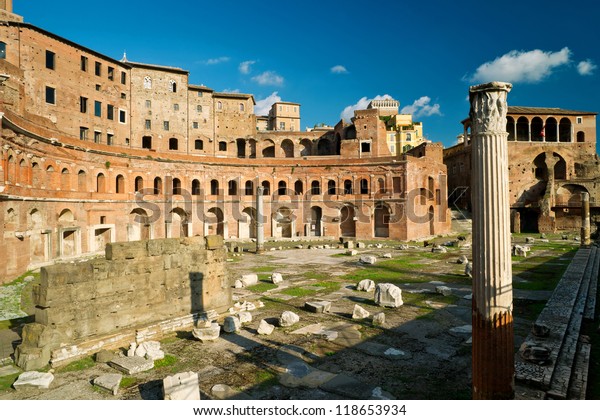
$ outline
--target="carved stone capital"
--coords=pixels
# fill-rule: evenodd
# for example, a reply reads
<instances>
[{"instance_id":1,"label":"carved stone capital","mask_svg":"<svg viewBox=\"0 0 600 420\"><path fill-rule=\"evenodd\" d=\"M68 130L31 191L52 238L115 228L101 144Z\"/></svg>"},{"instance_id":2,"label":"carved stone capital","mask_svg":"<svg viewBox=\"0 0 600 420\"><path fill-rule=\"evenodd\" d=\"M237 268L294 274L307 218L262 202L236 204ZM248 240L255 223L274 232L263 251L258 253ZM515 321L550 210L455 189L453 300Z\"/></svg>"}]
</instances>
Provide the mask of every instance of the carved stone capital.
<instances>
[{"instance_id":1,"label":"carved stone capital","mask_svg":"<svg viewBox=\"0 0 600 420\"><path fill-rule=\"evenodd\" d=\"M469 97L471 105L470 113L470 117L472 124L472 134L487 132L488 133L504 133L506 129L507 97L508 92L512 89L512 84L504 82L492 82L484 84L471 86L469 92Z\"/></svg>"}]
</instances>

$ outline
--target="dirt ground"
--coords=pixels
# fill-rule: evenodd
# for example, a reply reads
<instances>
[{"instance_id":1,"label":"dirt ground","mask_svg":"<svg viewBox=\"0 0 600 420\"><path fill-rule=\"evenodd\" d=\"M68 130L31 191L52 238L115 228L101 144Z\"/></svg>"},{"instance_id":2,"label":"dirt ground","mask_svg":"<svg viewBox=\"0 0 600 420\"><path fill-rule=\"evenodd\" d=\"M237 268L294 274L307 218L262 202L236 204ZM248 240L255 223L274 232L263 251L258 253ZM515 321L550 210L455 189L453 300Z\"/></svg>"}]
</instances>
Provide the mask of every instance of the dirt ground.
<instances>
[{"instance_id":1,"label":"dirt ground","mask_svg":"<svg viewBox=\"0 0 600 420\"><path fill-rule=\"evenodd\" d=\"M103 363L68 372L56 369L55 379L48 390L26 389L0 391L0 399L162 399L162 380L166 376L185 371L198 371L202 398L261 399L359 399L382 398L421 399L467 399L471 397L471 359L470 332L452 328L469 326L471 320L470 279L463 274L465 266L455 263L458 255L468 255L468 250L453 248L442 257L423 258L423 249L400 250L392 243L359 250L358 256L348 256L334 244L332 249L294 249L273 250L259 256L249 253L233 256L228 265L232 280L246 273L257 273L261 282L251 290L234 288L234 302L251 302L261 307L251 311L252 321L244 325L238 334L222 333L216 342L202 343L185 331L161 341L161 348L171 358L163 366L125 378L117 397L91 385L93 378L105 373L115 373L114 369ZM402 284L404 305L397 308L383 308L374 304L373 294L356 290L357 281L347 275L365 268L358 261L360 255L374 255L380 263L387 252L394 258L410 256L429 268L414 273L420 281ZM275 326L282 311L294 311L301 320L291 327L276 327L272 335L257 335L259 321L264 319ZM316 314L303 309L306 301L323 301L332 302L330 313ZM296 330L315 325L335 334L294 334ZM515 327L517 338L527 332L531 321L517 317ZM357 303L372 315L362 320L352 320L352 311ZM275 288L266 280L274 272L282 273L284 281ZM373 326L372 314L385 313L385 326ZM443 284L452 288L452 294L448 297L435 292L435 287ZM226 395L211 391L216 384L228 385L230 391ZM406 278L412 271L409 265L396 268ZM548 295L532 293L526 299L545 299ZM453 280L449 283L444 281L449 274Z\"/></svg>"}]
</instances>

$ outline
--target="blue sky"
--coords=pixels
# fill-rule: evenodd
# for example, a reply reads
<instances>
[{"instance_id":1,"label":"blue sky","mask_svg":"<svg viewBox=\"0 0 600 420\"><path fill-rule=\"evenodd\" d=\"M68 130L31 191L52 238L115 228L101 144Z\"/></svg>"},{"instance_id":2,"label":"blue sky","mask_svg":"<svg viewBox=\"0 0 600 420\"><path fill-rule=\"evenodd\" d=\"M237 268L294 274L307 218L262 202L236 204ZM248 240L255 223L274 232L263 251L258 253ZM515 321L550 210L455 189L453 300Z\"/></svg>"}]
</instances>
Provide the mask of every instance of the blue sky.
<instances>
[{"instance_id":1,"label":"blue sky","mask_svg":"<svg viewBox=\"0 0 600 420\"><path fill-rule=\"evenodd\" d=\"M48 4L47 0L14 0L14 10L28 22L119 60L125 50L129 60L184 68L190 72L190 84L203 84L219 91L238 91L252 94L263 109L273 98L302 103L302 127L319 123L336 124L345 110L347 115L357 106L363 106L372 98L388 94L401 102L400 108L415 113L415 120L423 121L425 136L451 146L462 131L460 121L468 115L469 105L467 99L469 85L492 80L508 81L515 84L508 100L510 105L554 107L600 112L600 4L590 0L575 2L510 0L501 2L471 1L314 1L185 1L169 2L130 0L115 3L65 0Z\"/></svg>"}]
</instances>

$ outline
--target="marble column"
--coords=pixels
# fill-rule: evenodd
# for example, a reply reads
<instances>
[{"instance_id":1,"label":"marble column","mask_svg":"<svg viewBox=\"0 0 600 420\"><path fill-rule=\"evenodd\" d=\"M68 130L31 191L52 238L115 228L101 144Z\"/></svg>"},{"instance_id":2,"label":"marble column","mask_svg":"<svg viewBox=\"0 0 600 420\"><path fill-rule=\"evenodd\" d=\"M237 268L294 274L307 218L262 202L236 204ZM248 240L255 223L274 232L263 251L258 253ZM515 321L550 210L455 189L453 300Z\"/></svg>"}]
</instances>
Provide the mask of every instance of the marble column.
<instances>
[{"instance_id":1,"label":"marble column","mask_svg":"<svg viewBox=\"0 0 600 420\"><path fill-rule=\"evenodd\" d=\"M263 224L264 216L264 207L263 203L264 199L264 187L259 185L257 189L256 200L256 253L260 254L264 252L264 228Z\"/></svg>"},{"instance_id":2,"label":"marble column","mask_svg":"<svg viewBox=\"0 0 600 420\"><path fill-rule=\"evenodd\" d=\"M508 162L506 122L507 103L506 98L513 85L502 82L492 82L471 87L469 95L471 105L470 116L472 124L472 190L473 212L473 285L472 318L473 336L472 353L473 399L511 399L514 395L514 351L512 282Z\"/></svg>"},{"instance_id":3,"label":"marble column","mask_svg":"<svg viewBox=\"0 0 600 420\"><path fill-rule=\"evenodd\" d=\"M590 210L589 199L590 197L588 192L582 192L581 195L582 204L581 211L582 222L581 233L581 246L588 246L591 244L591 240L590 233L591 235L590 224Z\"/></svg>"}]
</instances>

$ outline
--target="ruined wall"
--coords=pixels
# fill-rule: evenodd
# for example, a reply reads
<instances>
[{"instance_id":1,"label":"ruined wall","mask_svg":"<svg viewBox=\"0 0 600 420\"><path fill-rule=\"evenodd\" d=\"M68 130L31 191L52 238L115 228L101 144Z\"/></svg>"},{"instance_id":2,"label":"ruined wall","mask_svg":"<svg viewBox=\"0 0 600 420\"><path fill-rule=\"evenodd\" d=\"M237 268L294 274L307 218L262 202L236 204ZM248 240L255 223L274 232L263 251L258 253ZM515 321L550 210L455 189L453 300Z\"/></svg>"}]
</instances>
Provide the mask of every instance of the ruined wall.
<instances>
[{"instance_id":1,"label":"ruined wall","mask_svg":"<svg viewBox=\"0 0 600 420\"><path fill-rule=\"evenodd\" d=\"M226 254L221 237L211 236L179 239L167 239L107 244L106 258L68 264L58 264L41 269L41 284L34 289L35 323L25 327L23 342L16 354L16 363L26 369L44 366L53 359L63 360L84 355L87 349L95 351L108 343L108 347L117 347L136 340L136 333L152 325L167 324L169 320L177 320L178 325L183 326L182 317L211 311L222 312L231 305L231 289L226 276L224 263ZM161 334L159 328L153 334Z\"/></svg>"}]
</instances>

